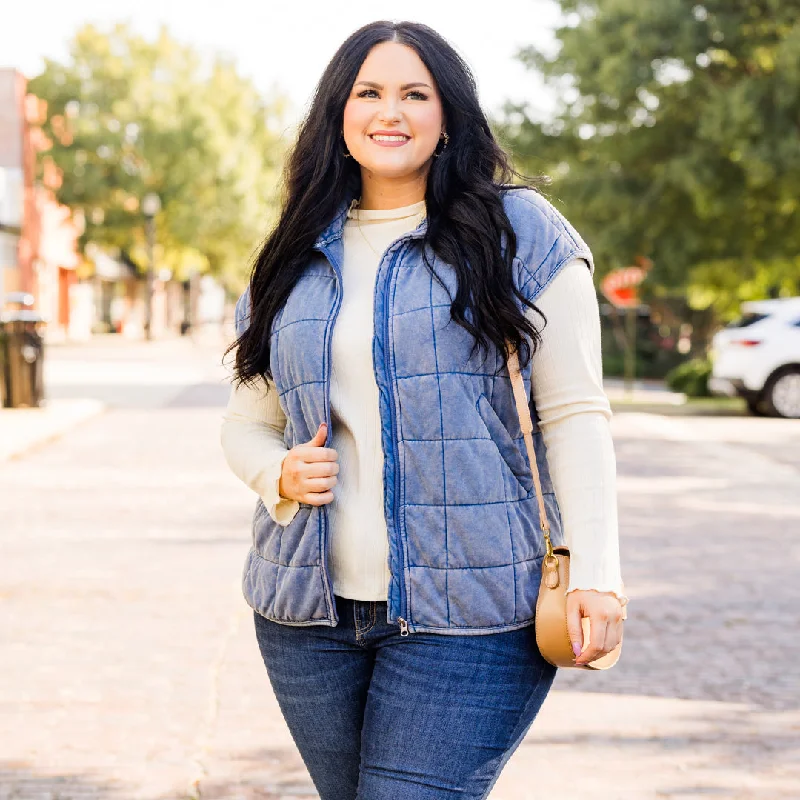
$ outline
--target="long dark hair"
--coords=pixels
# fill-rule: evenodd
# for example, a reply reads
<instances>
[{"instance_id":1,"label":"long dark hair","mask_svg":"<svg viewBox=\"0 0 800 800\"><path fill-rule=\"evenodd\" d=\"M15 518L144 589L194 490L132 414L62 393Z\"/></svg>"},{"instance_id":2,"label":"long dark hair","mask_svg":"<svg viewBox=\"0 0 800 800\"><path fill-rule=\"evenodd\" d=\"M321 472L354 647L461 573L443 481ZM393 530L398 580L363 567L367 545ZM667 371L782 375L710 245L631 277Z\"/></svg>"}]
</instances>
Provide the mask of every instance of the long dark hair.
<instances>
[{"instance_id":1,"label":"long dark hair","mask_svg":"<svg viewBox=\"0 0 800 800\"><path fill-rule=\"evenodd\" d=\"M512 178L526 180L510 166L509 159L495 139L479 103L475 80L468 66L448 42L430 28L419 23L379 21L360 28L341 45L323 73L284 169L284 200L279 220L256 257L250 281L250 326L229 349L236 349L235 376L238 382L248 382L257 376L270 377L270 333L273 320L296 284L311 255L314 243L344 202L361 194L360 166L352 158L346 159L340 134L345 105L364 59L375 45L391 41L412 47L432 75L440 95L450 143L430 165L425 196L428 225L423 243L456 271L457 295L451 299L451 318L475 337L475 345L487 353L490 340L505 357L504 342L508 338L519 352L520 365L526 365L531 354L523 331L537 347L541 336L514 301L514 295L527 307L536 308L522 296L512 280L517 238L502 205L501 189L509 189ZM445 289L444 284L425 258L426 266Z\"/></svg>"}]
</instances>

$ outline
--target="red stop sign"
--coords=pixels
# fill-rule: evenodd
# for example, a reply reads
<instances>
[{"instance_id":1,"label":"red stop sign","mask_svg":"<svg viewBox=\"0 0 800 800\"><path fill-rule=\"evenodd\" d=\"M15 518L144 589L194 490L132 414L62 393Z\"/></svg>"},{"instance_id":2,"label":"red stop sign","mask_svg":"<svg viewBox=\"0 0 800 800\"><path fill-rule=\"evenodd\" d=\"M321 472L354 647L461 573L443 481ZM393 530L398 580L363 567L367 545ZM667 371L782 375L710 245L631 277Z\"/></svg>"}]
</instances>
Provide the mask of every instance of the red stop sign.
<instances>
[{"instance_id":1,"label":"red stop sign","mask_svg":"<svg viewBox=\"0 0 800 800\"><path fill-rule=\"evenodd\" d=\"M639 305L639 297L638 288L646 276L646 270L640 267L625 267L611 272L602 279L601 289L606 298L617 308L631 308Z\"/></svg>"}]
</instances>

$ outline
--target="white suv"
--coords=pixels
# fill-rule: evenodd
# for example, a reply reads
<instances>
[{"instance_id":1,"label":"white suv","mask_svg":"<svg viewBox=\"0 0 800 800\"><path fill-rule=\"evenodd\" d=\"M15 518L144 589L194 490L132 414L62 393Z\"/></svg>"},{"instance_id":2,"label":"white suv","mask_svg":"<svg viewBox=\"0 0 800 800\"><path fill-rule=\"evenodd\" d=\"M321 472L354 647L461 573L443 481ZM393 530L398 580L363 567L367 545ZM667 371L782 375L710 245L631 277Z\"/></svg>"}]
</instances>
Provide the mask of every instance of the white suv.
<instances>
[{"instance_id":1,"label":"white suv","mask_svg":"<svg viewBox=\"0 0 800 800\"><path fill-rule=\"evenodd\" d=\"M720 331L714 336L712 347L713 368L709 383L711 393L744 397L751 412L800 419L800 297L742 303L742 318Z\"/></svg>"}]
</instances>

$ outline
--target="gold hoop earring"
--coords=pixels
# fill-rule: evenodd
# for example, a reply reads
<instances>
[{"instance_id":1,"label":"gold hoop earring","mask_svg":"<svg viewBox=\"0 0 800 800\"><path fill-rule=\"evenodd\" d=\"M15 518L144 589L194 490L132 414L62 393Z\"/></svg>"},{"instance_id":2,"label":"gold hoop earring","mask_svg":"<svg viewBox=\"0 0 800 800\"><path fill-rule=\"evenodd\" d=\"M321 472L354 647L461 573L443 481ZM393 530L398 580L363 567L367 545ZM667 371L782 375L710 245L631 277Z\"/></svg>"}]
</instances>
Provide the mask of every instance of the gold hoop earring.
<instances>
[{"instance_id":1,"label":"gold hoop earring","mask_svg":"<svg viewBox=\"0 0 800 800\"><path fill-rule=\"evenodd\" d=\"M433 156L438 157L446 149L449 142L450 137L446 132L442 132L442 136L440 137L440 141L443 140L444 144L438 152L434 151Z\"/></svg>"}]
</instances>

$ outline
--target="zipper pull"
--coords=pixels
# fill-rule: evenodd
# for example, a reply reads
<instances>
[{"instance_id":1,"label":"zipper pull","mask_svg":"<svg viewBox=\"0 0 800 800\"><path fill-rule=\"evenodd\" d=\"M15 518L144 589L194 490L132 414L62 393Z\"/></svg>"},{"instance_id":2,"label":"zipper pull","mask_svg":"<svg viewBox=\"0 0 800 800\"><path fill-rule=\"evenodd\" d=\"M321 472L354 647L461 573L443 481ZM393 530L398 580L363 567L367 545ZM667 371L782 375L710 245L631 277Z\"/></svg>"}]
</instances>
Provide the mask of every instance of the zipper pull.
<instances>
[{"instance_id":1,"label":"zipper pull","mask_svg":"<svg viewBox=\"0 0 800 800\"><path fill-rule=\"evenodd\" d=\"M400 636L409 636L408 624L406 620L402 617L398 617L398 622L400 626Z\"/></svg>"}]
</instances>

